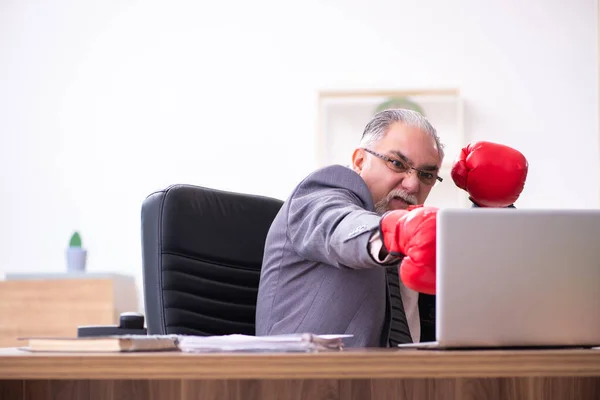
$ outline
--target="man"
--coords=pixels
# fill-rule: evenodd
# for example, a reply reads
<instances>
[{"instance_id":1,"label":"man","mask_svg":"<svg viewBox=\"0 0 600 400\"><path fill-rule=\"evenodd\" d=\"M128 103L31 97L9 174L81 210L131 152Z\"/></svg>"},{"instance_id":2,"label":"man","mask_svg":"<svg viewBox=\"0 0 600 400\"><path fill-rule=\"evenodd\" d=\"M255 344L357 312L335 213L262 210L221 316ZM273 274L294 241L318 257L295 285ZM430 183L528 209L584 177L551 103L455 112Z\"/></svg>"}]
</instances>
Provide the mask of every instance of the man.
<instances>
[{"instance_id":1,"label":"man","mask_svg":"<svg viewBox=\"0 0 600 400\"><path fill-rule=\"evenodd\" d=\"M444 154L443 147L433 126L421 114L407 110L385 110L375 115L365 128L359 147L353 151L351 168L334 165L314 171L298 185L283 206L273 222L266 241L257 302L256 321L256 335L266 335L302 332L320 334L353 334L345 343L346 347L383 347L421 339L418 301L420 292L432 294L435 283L435 207L411 207L423 204L437 181ZM398 280L398 262L403 282Z\"/></svg>"}]
</instances>

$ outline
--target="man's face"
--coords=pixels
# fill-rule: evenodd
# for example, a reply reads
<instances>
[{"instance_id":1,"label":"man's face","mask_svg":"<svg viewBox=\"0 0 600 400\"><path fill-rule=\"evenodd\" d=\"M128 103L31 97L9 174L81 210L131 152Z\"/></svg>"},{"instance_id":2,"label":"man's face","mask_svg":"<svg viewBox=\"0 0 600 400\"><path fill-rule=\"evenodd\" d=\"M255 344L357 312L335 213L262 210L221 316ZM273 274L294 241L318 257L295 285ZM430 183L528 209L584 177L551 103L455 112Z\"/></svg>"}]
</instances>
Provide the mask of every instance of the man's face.
<instances>
[{"instance_id":1,"label":"man's face","mask_svg":"<svg viewBox=\"0 0 600 400\"><path fill-rule=\"evenodd\" d=\"M363 178L370 190L378 213L382 214L388 210L405 209L412 204L423 204L432 189L434 180L431 184L426 184L421 180L417 171L410 169L406 172L397 172L391 169L392 163L362 149L356 149L353 155L353 169ZM369 147L372 151L389 158L397 162L399 162L422 171L432 173L435 177L442 163L434 138L420 129L407 126L401 123L394 123L389 128L384 137ZM422 177L430 176L426 174Z\"/></svg>"}]
</instances>

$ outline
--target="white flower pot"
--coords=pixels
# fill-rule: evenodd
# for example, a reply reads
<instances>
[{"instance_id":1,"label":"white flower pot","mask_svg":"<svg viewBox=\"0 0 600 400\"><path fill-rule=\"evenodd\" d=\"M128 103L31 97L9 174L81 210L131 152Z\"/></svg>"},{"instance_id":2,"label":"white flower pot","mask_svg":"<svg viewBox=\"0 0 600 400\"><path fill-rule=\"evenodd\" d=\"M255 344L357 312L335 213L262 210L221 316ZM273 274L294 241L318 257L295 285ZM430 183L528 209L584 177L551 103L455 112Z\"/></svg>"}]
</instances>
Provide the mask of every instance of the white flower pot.
<instances>
[{"instance_id":1,"label":"white flower pot","mask_svg":"<svg viewBox=\"0 0 600 400\"><path fill-rule=\"evenodd\" d=\"M86 263L87 257L87 250L77 247L68 248L66 252L67 266L67 272L85 272Z\"/></svg>"}]
</instances>

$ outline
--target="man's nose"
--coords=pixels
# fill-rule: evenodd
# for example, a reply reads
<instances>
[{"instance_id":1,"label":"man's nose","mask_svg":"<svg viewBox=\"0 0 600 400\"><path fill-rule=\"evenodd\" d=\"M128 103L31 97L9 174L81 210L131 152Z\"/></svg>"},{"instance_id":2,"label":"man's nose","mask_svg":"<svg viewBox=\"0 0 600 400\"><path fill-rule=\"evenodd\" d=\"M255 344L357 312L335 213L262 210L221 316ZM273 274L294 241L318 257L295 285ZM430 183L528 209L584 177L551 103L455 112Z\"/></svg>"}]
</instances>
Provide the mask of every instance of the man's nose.
<instances>
[{"instance_id":1,"label":"man's nose","mask_svg":"<svg viewBox=\"0 0 600 400\"><path fill-rule=\"evenodd\" d=\"M411 169L407 172L406 172L404 177L401 183L402 188L410 193L416 193L418 190L420 183L417 171Z\"/></svg>"}]
</instances>

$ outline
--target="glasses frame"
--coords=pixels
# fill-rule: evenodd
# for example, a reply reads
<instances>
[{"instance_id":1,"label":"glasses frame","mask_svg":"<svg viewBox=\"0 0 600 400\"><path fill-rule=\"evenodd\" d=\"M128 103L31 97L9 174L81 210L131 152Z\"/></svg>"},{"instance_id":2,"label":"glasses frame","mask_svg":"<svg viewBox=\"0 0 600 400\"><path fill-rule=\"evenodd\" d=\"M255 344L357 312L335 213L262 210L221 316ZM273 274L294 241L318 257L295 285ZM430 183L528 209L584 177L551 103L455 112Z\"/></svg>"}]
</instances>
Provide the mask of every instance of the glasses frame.
<instances>
[{"instance_id":1,"label":"glasses frame","mask_svg":"<svg viewBox=\"0 0 600 400\"><path fill-rule=\"evenodd\" d=\"M429 184L423 181L420 174L431 173L431 171L425 171L411 166L403 160L389 157L366 148L361 149L385 161L386 166L391 170L397 173L409 173L413 170L417 172L417 175L420 182L426 185L431 186L435 185L435 180L433 183ZM405 171L397 171L387 164L400 163L407 168ZM441 182L444 180L440 176L436 176L437 181Z\"/></svg>"}]
</instances>

